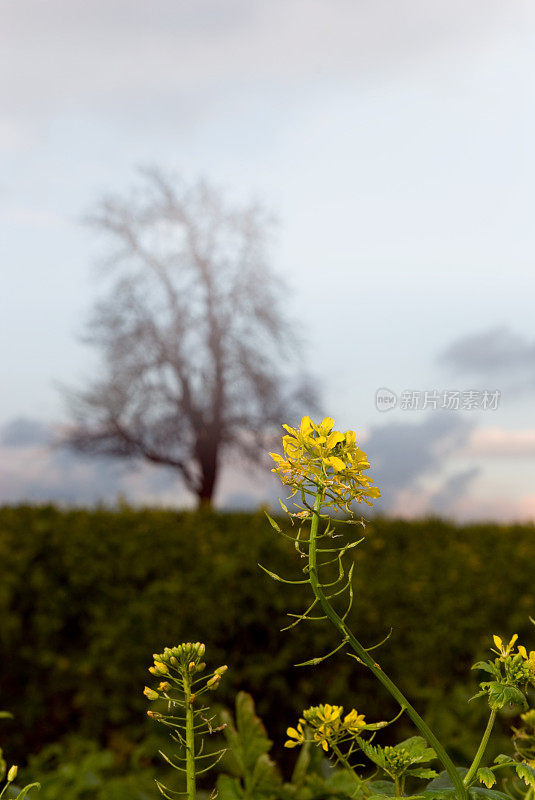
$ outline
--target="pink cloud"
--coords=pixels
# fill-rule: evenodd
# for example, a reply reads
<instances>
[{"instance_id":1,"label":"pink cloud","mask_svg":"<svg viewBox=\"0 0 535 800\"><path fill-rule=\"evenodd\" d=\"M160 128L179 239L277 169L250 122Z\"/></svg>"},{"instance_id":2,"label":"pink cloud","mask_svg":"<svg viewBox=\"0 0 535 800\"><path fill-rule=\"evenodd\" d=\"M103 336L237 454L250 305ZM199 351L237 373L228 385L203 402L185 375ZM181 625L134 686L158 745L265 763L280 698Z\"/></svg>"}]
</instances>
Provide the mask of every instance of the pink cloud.
<instances>
[{"instance_id":1,"label":"pink cloud","mask_svg":"<svg viewBox=\"0 0 535 800\"><path fill-rule=\"evenodd\" d=\"M526 458L535 458L535 429L514 430L513 431L495 427L493 428L481 428L473 430L470 436L466 447L462 452L462 456L475 457Z\"/></svg>"}]
</instances>

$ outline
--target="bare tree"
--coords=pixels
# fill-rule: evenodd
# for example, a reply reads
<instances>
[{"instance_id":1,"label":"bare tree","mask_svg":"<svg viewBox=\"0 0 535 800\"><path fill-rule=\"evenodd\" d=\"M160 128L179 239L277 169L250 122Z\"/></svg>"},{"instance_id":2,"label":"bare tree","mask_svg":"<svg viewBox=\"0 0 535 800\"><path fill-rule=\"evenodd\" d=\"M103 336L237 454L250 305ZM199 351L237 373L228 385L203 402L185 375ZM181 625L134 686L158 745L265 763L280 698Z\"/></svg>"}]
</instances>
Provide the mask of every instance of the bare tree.
<instances>
[{"instance_id":1,"label":"bare tree","mask_svg":"<svg viewBox=\"0 0 535 800\"><path fill-rule=\"evenodd\" d=\"M266 261L266 245L270 223L263 210L254 204L237 209L226 206L221 196L203 182L187 187L154 170L144 172L144 187L128 198L105 198L90 221L109 236L116 246L106 265L113 282L105 299L97 304L85 338L103 352L105 375L83 392L71 393L70 400L75 423L68 444L84 452L128 458L140 458L176 469L201 504L211 503L223 455L234 451L251 460L258 459L267 432L284 419L297 417L302 405L314 400L306 382L280 366L295 363L295 336L283 313L280 283Z\"/></svg>"}]
</instances>

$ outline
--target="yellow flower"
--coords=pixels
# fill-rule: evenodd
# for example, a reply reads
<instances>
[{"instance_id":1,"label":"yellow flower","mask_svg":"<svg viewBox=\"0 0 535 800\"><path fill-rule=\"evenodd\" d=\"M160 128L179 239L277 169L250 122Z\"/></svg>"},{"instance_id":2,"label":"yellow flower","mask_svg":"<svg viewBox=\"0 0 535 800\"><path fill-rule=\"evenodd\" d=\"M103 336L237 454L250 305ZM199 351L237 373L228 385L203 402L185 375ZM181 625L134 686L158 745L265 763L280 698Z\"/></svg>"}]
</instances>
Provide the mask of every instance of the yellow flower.
<instances>
[{"instance_id":1,"label":"yellow flower","mask_svg":"<svg viewBox=\"0 0 535 800\"><path fill-rule=\"evenodd\" d=\"M343 706L333 706L329 704L323 704L318 706L312 707L303 712L304 720L312 729L313 733L313 740L320 744L326 752L330 741L336 736L340 729L341 725L341 717L343 710Z\"/></svg>"},{"instance_id":2,"label":"yellow flower","mask_svg":"<svg viewBox=\"0 0 535 800\"><path fill-rule=\"evenodd\" d=\"M304 720L300 720L297 726L297 729L292 727L288 727L286 733L290 738L286 741L284 746L288 748L292 748L302 744L306 741L305 733L303 728Z\"/></svg>"},{"instance_id":3,"label":"yellow flower","mask_svg":"<svg viewBox=\"0 0 535 800\"><path fill-rule=\"evenodd\" d=\"M495 645L497 649L496 652L503 658L507 657L511 652L518 638L518 634L514 634L510 640L507 646L504 645L503 640L498 636L494 634L493 639Z\"/></svg>"},{"instance_id":4,"label":"yellow flower","mask_svg":"<svg viewBox=\"0 0 535 800\"><path fill-rule=\"evenodd\" d=\"M351 733L356 734L363 730L366 726L364 714L360 714L353 708L344 718L343 724L346 729Z\"/></svg>"},{"instance_id":5,"label":"yellow flower","mask_svg":"<svg viewBox=\"0 0 535 800\"><path fill-rule=\"evenodd\" d=\"M318 424L314 423L307 415L302 419L298 429L283 425L287 433L283 438L284 455L276 453L269 453L275 462L275 466L272 471L278 474L283 484L290 486L295 492L299 491L304 494L315 495L319 488L323 488L325 492L325 505L347 510L349 503L355 500L359 502L363 501L370 505L370 500L381 496L379 489L373 486L373 480L363 473L370 467L366 454L357 447L355 431L342 432L333 430L334 420L328 416Z\"/></svg>"},{"instance_id":6,"label":"yellow flower","mask_svg":"<svg viewBox=\"0 0 535 800\"><path fill-rule=\"evenodd\" d=\"M518 652L527 663L527 665L531 673L535 676L535 651L530 651L529 654L524 646L520 645L518 647Z\"/></svg>"}]
</instances>

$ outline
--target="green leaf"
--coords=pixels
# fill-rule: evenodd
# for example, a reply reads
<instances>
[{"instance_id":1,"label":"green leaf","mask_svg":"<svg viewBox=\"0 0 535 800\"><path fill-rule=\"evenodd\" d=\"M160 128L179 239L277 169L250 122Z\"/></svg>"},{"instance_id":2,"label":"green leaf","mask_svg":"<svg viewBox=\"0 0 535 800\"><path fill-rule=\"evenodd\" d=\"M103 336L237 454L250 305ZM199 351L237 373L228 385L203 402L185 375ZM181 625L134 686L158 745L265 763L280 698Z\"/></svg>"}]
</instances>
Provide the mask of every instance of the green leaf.
<instances>
[{"instance_id":1,"label":"green leaf","mask_svg":"<svg viewBox=\"0 0 535 800\"><path fill-rule=\"evenodd\" d=\"M495 765L496 764L503 764L511 762L512 760L511 756L510 756L503 754L499 754L494 760Z\"/></svg>"},{"instance_id":2,"label":"green leaf","mask_svg":"<svg viewBox=\"0 0 535 800\"><path fill-rule=\"evenodd\" d=\"M535 771L532 767L525 763L519 763L515 765L515 769L518 776L530 787L535 788Z\"/></svg>"},{"instance_id":3,"label":"green leaf","mask_svg":"<svg viewBox=\"0 0 535 800\"><path fill-rule=\"evenodd\" d=\"M226 726L224 732L230 751L225 760L225 764L234 777L243 779L249 793L258 797L264 797L276 794L282 782L278 769L268 755L272 745L262 722L255 712L254 702L251 696L245 692L239 692L236 699L234 720L228 711L222 711L221 717ZM237 800L232 796L239 792L243 795L245 791L238 780L233 783L224 782L223 790L227 796L227 800Z\"/></svg>"},{"instance_id":4,"label":"green leaf","mask_svg":"<svg viewBox=\"0 0 535 800\"><path fill-rule=\"evenodd\" d=\"M217 792L219 800L243 800L244 794L239 779L226 775L219 775L217 781Z\"/></svg>"},{"instance_id":5,"label":"green leaf","mask_svg":"<svg viewBox=\"0 0 535 800\"><path fill-rule=\"evenodd\" d=\"M368 784L369 788L373 790L376 795L389 796L395 796L396 791L394 782L390 781L382 780L373 781Z\"/></svg>"},{"instance_id":6,"label":"green leaf","mask_svg":"<svg viewBox=\"0 0 535 800\"><path fill-rule=\"evenodd\" d=\"M473 670L481 670L491 674L499 679L501 677L501 673L499 668L493 662L487 661L479 661L470 668Z\"/></svg>"},{"instance_id":7,"label":"green leaf","mask_svg":"<svg viewBox=\"0 0 535 800\"><path fill-rule=\"evenodd\" d=\"M435 778L439 774L434 770L429 768L425 768L416 768L407 770L405 774L428 780Z\"/></svg>"},{"instance_id":8,"label":"green leaf","mask_svg":"<svg viewBox=\"0 0 535 800\"><path fill-rule=\"evenodd\" d=\"M357 742L364 753L372 762L383 769L386 767L386 763L384 754L382 750L379 746L374 746L360 737L356 737Z\"/></svg>"},{"instance_id":9,"label":"green leaf","mask_svg":"<svg viewBox=\"0 0 535 800\"><path fill-rule=\"evenodd\" d=\"M250 783L250 788L255 795L262 796L271 795L276 793L278 788L282 783L282 779L274 762L265 752L258 757L254 766Z\"/></svg>"},{"instance_id":10,"label":"green leaf","mask_svg":"<svg viewBox=\"0 0 535 800\"><path fill-rule=\"evenodd\" d=\"M512 800L509 796L502 792L492 789L483 788L477 787L473 787L469 790L469 794L472 800Z\"/></svg>"},{"instance_id":11,"label":"green leaf","mask_svg":"<svg viewBox=\"0 0 535 800\"><path fill-rule=\"evenodd\" d=\"M355 782L353 777L347 770L333 769L328 777L325 781L325 785L332 793L341 794L345 796L351 797L355 790Z\"/></svg>"},{"instance_id":12,"label":"green leaf","mask_svg":"<svg viewBox=\"0 0 535 800\"><path fill-rule=\"evenodd\" d=\"M426 790L434 791L435 790L445 790L454 788L449 775L447 771L442 771L438 776L427 785ZM464 778L468 771L467 768L461 767L455 767L461 778Z\"/></svg>"},{"instance_id":13,"label":"green leaf","mask_svg":"<svg viewBox=\"0 0 535 800\"><path fill-rule=\"evenodd\" d=\"M401 742L395 746L395 749L404 749L411 759L412 763L423 762L429 761L437 757L434 749L430 748L424 738L420 736L414 736Z\"/></svg>"},{"instance_id":14,"label":"green leaf","mask_svg":"<svg viewBox=\"0 0 535 800\"><path fill-rule=\"evenodd\" d=\"M281 532L281 528L280 527L274 519L266 512L265 511L265 515L271 525L276 531L280 533ZM281 501L279 499L279 501L285 510L286 512L287 508L283 505Z\"/></svg>"},{"instance_id":15,"label":"green leaf","mask_svg":"<svg viewBox=\"0 0 535 800\"><path fill-rule=\"evenodd\" d=\"M492 710L498 710L510 704L517 705L527 709L527 703L525 695L517 688L494 681L488 683L489 704Z\"/></svg>"},{"instance_id":16,"label":"green leaf","mask_svg":"<svg viewBox=\"0 0 535 800\"><path fill-rule=\"evenodd\" d=\"M496 782L496 777L493 771L488 768L484 767L478 769L477 774L477 780L482 783L488 788L491 788Z\"/></svg>"}]
</instances>

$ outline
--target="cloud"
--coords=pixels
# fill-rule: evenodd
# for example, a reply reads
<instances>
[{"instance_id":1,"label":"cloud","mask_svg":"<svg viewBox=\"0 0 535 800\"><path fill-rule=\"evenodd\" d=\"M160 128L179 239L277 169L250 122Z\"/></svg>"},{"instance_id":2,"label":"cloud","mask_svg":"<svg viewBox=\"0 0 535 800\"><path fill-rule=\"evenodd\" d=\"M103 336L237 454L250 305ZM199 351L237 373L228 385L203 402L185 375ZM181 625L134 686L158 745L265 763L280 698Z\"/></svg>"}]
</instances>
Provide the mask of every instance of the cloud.
<instances>
[{"instance_id":1,"label":"cloud","mask_svg":"<svg viewBox=\"0 0 535 800\"><path fill-rule=\"evenodd\" d=\"M455 516L455 509L460 500L469 495L472 483L482 471L476 467L471 467L456 472L445 480L441 487L431 496L429 505L433 512L446 517L450 517Z\"/></svg>"},{"instance_id":2,"label":"cloud","mask_svg":"<svg viewBox=\"0 0 535 800\"><path fill-rule=\"evenodd\" d=\"M512 431L497 427L476 429L472 431L463 451L463 456L479 458L535 458L535 429L516 430Z\"/></svg>"},{"instance_id":3,"label":"cloud","mask_svg":"<svg viewBox=\"0 0 535 800\"><path fill-rule=\"evenodd\" d=\"M1 56L3 72L11 78L4 92L3 108L18 116L37 113L49 120L60 110L98 114L103 109L128 115L142 112L147 106L181 110L183 125L187 120L184 111L196 117L206 113L205 99L228 101L232 86L241 94L245 87L256 84L256 91L297 89L336 76L338 80L368 82L371 76L382 75L442 47L466 43L467 47L491 33L501 38L509 25L525 26L533 16L532 9L520 0L511 0L505 8L500 0L474 0L469 6L461 0L439 0L431 4L421 0L357 2L346 0L274 0L269 3L254 3L249 0L154 0L149 4L133 4L128 0L61 1L20 0L4 4L3 23L6 34Z\"/></svg>"},{"instance_id":4,"label":"cloud","mask_svg":"<svg viewBox=\"0 0 535 800\"><path fill-rule=\"evenodd\" d=\"M426 475L437 474L442 471L448 459L456 450L465 445L474 423L456 414L441 412L433 412L420 423L410 423L394 422L372 428L366 440L366 451L371 461L376 482L385 497L392 496L401 491L414 488Z\"/></svg>"},{"instance_id":5,"label":"cloud","mask_svg":"<svg viewBox=\"0 0 535 800\"><path fill-rule=\"evenodd\" d=\"M94 505L100 503L115 503L120 495L140 504L180 505L188 504L188 498L180 486L180 482L174 471L145 464L127 463L113 459L85 456L56 445L58 432L56 427L34 419L18 418L7 422L0 430L0 503L18 503L22 502L39 503L54 502L70 505Z\"/></svg>"},{"instance_id":6,"label":"cloud","mask_svg":"<svg viewBox=\"0 0 535 800\"><path fill-rule=\"evenodd\" d=\"M498 428L477 430L465 415L431 411L427 417L416 423L392 422L372 428L361 442L372 463L371 474L382 492L382 499L375 504L375 511L407 517L437 514L462 520L475 519L533 519L534 496L493 493L490 497L484 495L484 483L473 486L482 468L473 464L459 468L455 465L476 458L493 463L500 457L535 457L535 430L507 431ZM69 506L93 506L100 503L115 505L120 496L133 505L163 506L180 508L194 506L194 499L185 490L175 470L145 464L84 455L49 444L57 439L57 428L34 419L18 418L1 427L0 435L0 503L56 503ZM224 469L218 489L219 506L224 509L250 510L266 504L278 507L277 498L286 496L282 487L268 474L245 473L237 463Z\"/></svg>"},{"instance_id":7,"label":"cloud","mask_svg":"<svg viewBox=\"0 0 535 800\"><path fill-rule=\"evenodd\" d=\"M469 375L491 381L504 380L533 388L535 384L535 341L516 333L506 326L495 327L459 338L439 354L438 362L458 374Z\"/></svg>"}]
</instances>

